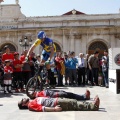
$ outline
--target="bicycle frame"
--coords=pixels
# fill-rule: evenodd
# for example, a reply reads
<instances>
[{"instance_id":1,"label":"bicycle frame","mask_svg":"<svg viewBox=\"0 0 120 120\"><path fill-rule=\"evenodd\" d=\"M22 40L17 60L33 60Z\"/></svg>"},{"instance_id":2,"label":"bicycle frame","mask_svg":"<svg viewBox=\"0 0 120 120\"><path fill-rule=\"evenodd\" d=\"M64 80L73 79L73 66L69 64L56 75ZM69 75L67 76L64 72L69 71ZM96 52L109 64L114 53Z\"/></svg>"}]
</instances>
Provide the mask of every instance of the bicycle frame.
<instances>
[{"instance_id":1,"label":"bicycle frame","mask_svg":"<svg viewBox=\"0 0 120 120\"><path fill-rule=\"evenodd\" d=\"M42 71L41 72L38 64L36 67L35 65L35 75L31 78L29 80L26 86L26 92L27 96L29 96L30 98L31 94L32 94L38 89L39 91L43 91L42 90L47 88L48 86L48 84L46 84L47 74L47 70L45 69L45 65ZM31 91L32 91L32 93L28 92Z\"/></svg>"}]
</instances>

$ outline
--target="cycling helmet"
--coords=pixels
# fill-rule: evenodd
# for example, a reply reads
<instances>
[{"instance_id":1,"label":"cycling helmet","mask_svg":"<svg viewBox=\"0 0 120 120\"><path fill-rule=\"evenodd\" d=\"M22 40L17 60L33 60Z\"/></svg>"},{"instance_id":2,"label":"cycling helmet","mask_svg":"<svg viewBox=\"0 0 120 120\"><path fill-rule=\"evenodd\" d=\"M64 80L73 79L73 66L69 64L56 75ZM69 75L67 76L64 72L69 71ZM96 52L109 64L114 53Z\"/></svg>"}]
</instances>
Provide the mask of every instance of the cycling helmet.
<instances>
[{"instance_id":1,"label":"cycling helmet","mask_svg":"<svg viewBox=\"0 0 120 120\"><path fill-rule=\"evenodd\" d=\"M14 52L14 56L16 55L20 55L19 54L18 52Z\"/></svg>"},{"instance_id":2,"label":"cycling helmet","mask_svg":"<svg viewBox=\"0 0 120 120\"><path fill-rule=\"evenodd\" d=\"M46 37L46 35L44 31L40 31L38 34L38 39L42 39Z\"/></svg>"}]
</instances>

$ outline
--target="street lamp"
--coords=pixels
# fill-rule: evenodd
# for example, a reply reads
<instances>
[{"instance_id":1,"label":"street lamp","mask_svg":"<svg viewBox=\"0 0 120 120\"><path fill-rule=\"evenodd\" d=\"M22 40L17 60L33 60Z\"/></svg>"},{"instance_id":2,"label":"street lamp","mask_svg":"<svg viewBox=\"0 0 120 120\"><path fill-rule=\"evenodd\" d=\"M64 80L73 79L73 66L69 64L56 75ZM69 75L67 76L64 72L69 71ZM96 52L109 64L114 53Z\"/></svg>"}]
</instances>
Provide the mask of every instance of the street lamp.
<instances>
[{"instance_id":1,"label":"street lamp","mask_svg":"<svg viewBox=\"0 0 120 120\"><path fill-rule=\"evenodd\" d=\"M33 45L32 44L32 39L28 39L27 35L26 37L25 35L24 39L20 39L19 41L19 45L22 47L25 47L25 49L29 46Z\"/></svg>"}]
</instances>

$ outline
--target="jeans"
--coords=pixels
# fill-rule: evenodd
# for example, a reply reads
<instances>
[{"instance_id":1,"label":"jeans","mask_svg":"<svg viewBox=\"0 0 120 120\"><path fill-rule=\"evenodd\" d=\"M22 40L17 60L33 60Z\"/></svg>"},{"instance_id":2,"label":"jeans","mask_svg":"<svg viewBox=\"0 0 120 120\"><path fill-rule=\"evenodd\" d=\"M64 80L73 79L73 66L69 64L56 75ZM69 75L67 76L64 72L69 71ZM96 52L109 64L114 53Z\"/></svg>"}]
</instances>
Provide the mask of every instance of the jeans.
<instances>
[{"instance_id":1,"label":"jeans","mask_svg":"<svg viewBox=\"0 0 120 120\"><path fill-rule=\"evenodd\" d=\"M58 72L58 86L62 86L63 84L63 74L62 76L59 69Z\"/></svg>"},{"instance_id":2,"label":"jeans","mask_svg":"<svg viewBox=\"0 0 120 120\"><path fill-rule=\"evenodd\" d=\"M94 82L97 86L98 84L98 70L100 69L96 68L92 68L92 79L95 79L94 80ZM93 83L93 80L91 82Z\"/></svg>"},{"instance_id":3,"label":"jeans","mask_svg":"<svg viewBox=\"0 0 120 120\"><path fill-rule=\"evenodd\" d=\"M72 85L74 82L74 80L76 84L78 84L77 77L77 70L75 69L69 69L69 79Z\"/></svg>"},{"instance_id":4,"label":"jeans","mask_svg":"<svg viewBox=\"0 0 120 120\"><path fill-rule=\"evenodd\" d=\"M103 73L105 86L108 86L108 68L106 71L102 71Z\"/></svg>"},{"instance_id":5,"label":"jeans","mask_svg":"<svg viewBox=\"0 0 120 120\"><path fill-rule=\"evenodd\" d=\"M81 85L81 82L84 86L85 84L85 67L81 67L83 68L78 68L78 85Z\"/></svg>"},{"instance_id":6,"label":"jeans","mask_svg":"<svg viewBox=\"0 0 120 120\"><path fill-rule=\"evenodd\" d=\"M86 71L87 77L87 82L86 80L87 85L89 80L90 82L92 78L92 74L90 69L88 67Z\"/></svg>"},{"instance_id":7,"label":"jeans","mask_svg":"<svg viewBox=\"0 0 120 120\"><path fill-rule=\"evenodd\" d=\"M60 90L57 94L59 95L56 97L61 97L66 98L80 100L86 100L86 94L80 95L69 92L61 91Z\"/></svg>"}]
</instances>

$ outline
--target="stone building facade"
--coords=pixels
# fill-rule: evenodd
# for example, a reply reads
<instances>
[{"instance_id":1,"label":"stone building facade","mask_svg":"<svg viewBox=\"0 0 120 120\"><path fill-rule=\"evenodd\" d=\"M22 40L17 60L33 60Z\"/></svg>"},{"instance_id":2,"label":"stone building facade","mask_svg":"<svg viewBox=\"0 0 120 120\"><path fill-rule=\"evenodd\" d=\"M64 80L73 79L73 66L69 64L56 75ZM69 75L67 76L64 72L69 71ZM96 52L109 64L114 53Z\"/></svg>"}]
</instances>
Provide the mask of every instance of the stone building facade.
<instances>
[{"instance_id":1,"label":"stone building facade","mask_svg":"<svg viewBox=\"0 0 120 120\"><path fill-rule=\"evenodd\" d=\"M17 51L21 53L25 48L20 46L19 44L19 40L23 40L24 42L24 37L27 36L29 42L31 39L33 43L35 41L37 37L37 33L41 30L45 31L48 37L52 38L54 41L57 47L57 51L62 51L66 52L69 51L75 51L75 52L77 56L80 52L93 54L94 50L99 50L102 55L103 51L114 47L120 47L120 14L97 14L93 15L81 14L76 14L77 12L76 10L70 12L72 13L68 15L66 14L59 16L46 16L26 17L22 12L21 14L20 6L17 1L16 4L4 5L0 5L0 49L3 53L3 47L8 43L11 47L11 51ZM37 53L41 52L41 48L37 47L34 52ZM28 49L30 46L25 47Z\"/></svg>"}]
</instances>

